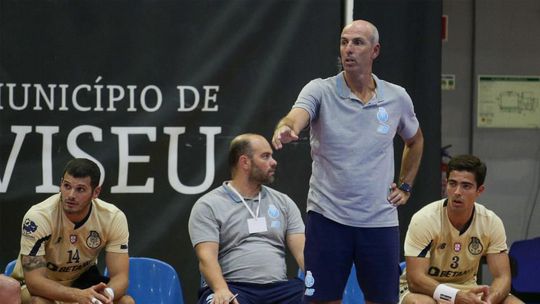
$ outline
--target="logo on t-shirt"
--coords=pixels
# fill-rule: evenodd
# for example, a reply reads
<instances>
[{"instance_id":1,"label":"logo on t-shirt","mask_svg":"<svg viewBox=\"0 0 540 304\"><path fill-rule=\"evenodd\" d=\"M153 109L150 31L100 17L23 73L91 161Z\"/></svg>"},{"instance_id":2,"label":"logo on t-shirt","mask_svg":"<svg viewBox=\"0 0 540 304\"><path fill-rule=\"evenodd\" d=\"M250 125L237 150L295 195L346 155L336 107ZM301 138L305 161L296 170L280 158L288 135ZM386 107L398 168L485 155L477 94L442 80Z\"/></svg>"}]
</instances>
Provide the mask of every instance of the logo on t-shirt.
<instances>
[{"instance_id":1,"label":"logo on t-shirt","mask_svg":"<svg viewBox=\"0 0 540 304\"><path fill-rule=\"evenodd\" d=\"M86 241L87 246L90 248L98 248L101 244L101 239L98 232L93 230L91 230L89 235Z\"/></svg>"},{"instance_id":2,"label":"logo on t-shirt","mask_svg":"<svg viewBox=\"0 0 540 304\"><path fill-rule=\"evenodd\" d=\"M34 221L31 220L27 218L24 223L22 228L23 232L24 235L28 235L31 234L36 231L38 227L37 226Z\"/></svg>"},{"instance_id":3,"label":"logo on t-shirt","mask_svg":"<svg viewBox=\"0 0 540 304\"><path fill-rule=\"evenodd\" d=\"M483 246L481 243L480 239L476 237L471 237L471 240L468 246L468 249L471 254L476 255L480 254L483 250Z\"/></svg>"},{"instance_id":4,"label":"logo on t-shirt","mask_svg":"<svg viewBox=\"0 0 540 304\"><path fill-rule=\"evenodd\" d=\"M279 210L275 205L271 204L270 204L268 208L268 213L269 217L274 218L278 218L280 214Z\"/></svg>"},{"instance_id":5,"label":"logo on t-shirt","mask_svg":"<svg viewBox=\"0 0 540 304\"><path fill-rule=\"evenodd\" d=\"M378 110L377 115L377 119L379 123L379 125L376 131L382 134L386 134L388 133L390 128L388 124L387 123L389 119L389 117L388 113L384 107L379 107Z\"/></svg>"}]
</instances>

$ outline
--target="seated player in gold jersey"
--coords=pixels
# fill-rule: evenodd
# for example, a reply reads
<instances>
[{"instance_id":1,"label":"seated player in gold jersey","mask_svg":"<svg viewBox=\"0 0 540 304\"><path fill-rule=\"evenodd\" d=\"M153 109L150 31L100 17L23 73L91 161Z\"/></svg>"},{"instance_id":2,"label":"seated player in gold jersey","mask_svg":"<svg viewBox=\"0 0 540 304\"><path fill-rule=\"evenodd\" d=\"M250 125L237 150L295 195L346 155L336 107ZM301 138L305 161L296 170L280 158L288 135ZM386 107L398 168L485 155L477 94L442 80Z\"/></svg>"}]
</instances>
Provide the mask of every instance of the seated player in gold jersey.
<instances>
[{"instance_id":1,"label":"seated player in gold jersey","mask_svg":"<svg viewBox=\"0 0 540 304\"><path fill-rule=\"evenodd\" d=\"M484 190L484 182L486 174L486 166L480 159L471 155L461 155L451 159L447 171L447 198L430 203L413 215L405 239L404 252L406 259L406 269L400 279L400 303L467 303L505 304L523 303L510 293L511 273L505 232L503 223L497 214L475 201ZM480 260L485 255L493 279L490 285L477 285L476 276Z\"/></svg>"},{"instance_id":2,"label":"seated player in gold jersey","mask_svg":"<svg viewBox=\"0 0 540 304\"><path fill-rule=\"evenodd\" d=\"M23 304L32 303L58 304L63 303L96 304L131 304L135 301L125 293L128 287L129 267L128 244L129 235L127 221L123 212L115 206L97 198L101 189L99 183L101 174L98 165L87 159L73 159L67 163L61 179L60 192L31 207L23 217L20 255L18 259L12 276L21 283L21 298ZM97 268L97 259L101 250L105 250L105 263L109 271L109 277L102 276Z\"/></svg>"}]
</instances>

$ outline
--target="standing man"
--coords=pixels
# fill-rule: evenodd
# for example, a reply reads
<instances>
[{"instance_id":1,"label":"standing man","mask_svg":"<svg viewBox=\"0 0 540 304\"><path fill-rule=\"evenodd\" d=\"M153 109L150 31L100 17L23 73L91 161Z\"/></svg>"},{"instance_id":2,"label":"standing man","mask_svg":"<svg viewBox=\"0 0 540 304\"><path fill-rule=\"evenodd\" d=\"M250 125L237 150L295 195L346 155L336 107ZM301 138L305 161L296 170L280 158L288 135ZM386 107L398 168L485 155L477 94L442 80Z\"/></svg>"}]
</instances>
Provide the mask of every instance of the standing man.
<instances>
[{"instance_id":1,"label":"standing man","mask_svg":"<svg viewBox=\"0 0 540 304\"><path fill-rule=\"evenodd\" d=\"M486 173L486 166L477 157L470 155L462 155L450 159L447 171L447 198L429 204L421 209L412 217L405 241L406 272L401 276L400 295L401 303L426 303L435 304L440 301L459 304L463 303L494 304L502 303L509 304L523 303L510 293L511 277L504 226L501 220L495 213L475 201L485 189L484 184ZM476 275L480 260L485 255L493 280L491 286L477 286Z\"/></svg>"},{"instance_id":2,"label":"standing man","mask_svg":"<svg viewBox=\"0 0 540 304\"><path fill-rule=\"evenodd\" d=\"M20 285L17 281L10 277L0 274L0 298L3 303L20 304Z\"/></svg>"},{"instance_id":3,"label":"standing man","mask_svg":"<svg viewBox=\"0 0 540 304\"><path fill-rule=\"evenodd\" d=\"M310 124L311 155L313 160L307 206L305 262L306 266L306 285L305 296L310 302L325 303L340 303L353 260L356 266L357 278L368 303L397 303L399 263L399 230L397 206L405 204L409 198L413 183L419 167L423 148L423 138L411 99L402 87L379 79L372 72L372 65L380 50L378 32L374 25L364 20L357 20L344 27L341 35L340 54L343 71L334 77L313 80L304 87L290 112L278 123L272 140L275 148L280 149L282 145L298 139L298 133ZM399 180L394 184L394 159L393 140L397 132L405 143Z\"/></svg>"},{"instance_id":4,"label":"standing man","mask_svg":"<svg viewBox=\"0 0 540 304\"><path fill-rule=\"evenodd\" d=\"M292 304L301 303L303 291L303 282L298 278L287 280L285 255L286 245L298 264L303 270L304 227L299 210L293 201L286 195L264 185L273 182L277 163L272 157L272 150L269 143L264 137L254 134L242 134L231 141L229 152L229 165L231 169L232 180L224 182L223 185L202 196L194 205L189 220L189 233L198 258L200 271L208 286L201 289L199 303L212 304L250 304L269 303Z\"/></svg>"},{"instance_id":5,"label":"standing man","mask_svg":"<svg viewBox=\"0 0 540 304\"><path fill-rule=\"evenodd\" d=\"M98 166L88 159L73 159L66 164L61 181L60 192L31 207L23 218L20 255L12 276L21 282L22 303L52 303L109 304L113 303L128 304L134 303L133 299L125 294L128 286L129 267L128 244L129 235L127 221L123 212L113 205L98 199L101 189L99 185L100 173ZM97 268L97 257L102 249L105 249L105 262L111 278L101 276Z\"/></svg>"}]
</instances>

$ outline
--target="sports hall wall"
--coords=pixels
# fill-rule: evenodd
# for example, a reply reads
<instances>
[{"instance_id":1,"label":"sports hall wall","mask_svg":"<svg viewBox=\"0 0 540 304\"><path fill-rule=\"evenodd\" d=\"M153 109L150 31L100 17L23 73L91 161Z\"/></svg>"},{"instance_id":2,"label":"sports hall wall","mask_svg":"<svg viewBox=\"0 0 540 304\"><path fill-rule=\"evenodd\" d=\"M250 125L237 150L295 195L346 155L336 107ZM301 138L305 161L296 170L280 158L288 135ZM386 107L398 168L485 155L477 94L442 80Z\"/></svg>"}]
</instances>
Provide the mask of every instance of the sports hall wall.
<instances>
[{"instance_id":1,"label":"sports hall wall","mask_svg":"<svg viewBox=\"0 0 540 304\"><path fill-rule=\"evenodd\" d=\"M474 153L483 159L488 165L488 172L485 184L487 189L478 200L499 215L505 224L508 246L515 241L540 236L540 129L525 127L478 127L478 75L493 75L517 77L531 76L536 79L540 74L540 62L537 58L540 53L540 41L534 37L540 37L540 2L533 0L464 0L456 1L448 0L443 2L443 12L448 18L448 35L442 46L442 74L455 75L455 88L441 91L442 133L442 146L452 145L448 151L451 155L466 153ZM509 87L508 91L516 91L534 99L525 99L531 107L522 111L515 111L511 113L515 121L540 112L539 86L536 84L536 92ZM484 274L488 274L486 265ZM536 120L537 127L540 120Z\"/></svg>"},{"instance_id":2,"label":"sports hall wall","mask_svg":"<svg viewBox=\"0 0 540 304\"><path fill-rule=\"evenodd\" d=\"M478 75L529 76L540 77L540 61L536 59L540 53L540 40L531 38L540 36L540 2L533 0L521 0L516 2L508 0L464 0L462 1L445 1L443 11L448 17L448 40L443 43L442 54L442 68L444 74L453 74L457 77L454 90L442 90L442 145L453 145L448 151L452 154L467 153L471 152L483 158L488 165L488 174L486 180L486 190L480 200L498 214L504 221L509 244L517 240L540 236L540 144L540 128L526 128L478 127ZM526 117L527 114L540 113L540 98L536 90L530 111L514 112L515 117ZM525 92L525 96L534 92Z\"/></svg>"},{"instance_id":3,"label":"sports hall wall","mask_svg":"<svg viewBox=\"0 0 540 304\"><path fill-rule=\"evenodd\" d=\"M229 177L226 161L228 143L235 135L245 132L260 133L269 138L277 121L288 111L302 87L311 79L336 75L344 5L341 1L315 0L287 0L75 1L28 1L0 0L0 240L0 268L18 255L21 220L27 209L57 191L63 166L71 157L88 157L98 162L104 174L102 198L120 207L127 214L130 230L130 255L155 257L173 265L181 277L187 303L194 303L199 279L196 260L187 231L187 220L192 206L199 197ZM412 97L425 137L425 154L412 198L407 206L400 208L401 229L404 234L410 217L422 204L440 197L440 36L441 1L354 1L354 17L368 19L377 25L381 34L382 52L373 69L380 78L403 85ZM290 195L304 211L310 168L308 133L303 131L300 141L274 154L279 163L275 188ZM401 143L396 140L396 169L401 155Z\"/></svg>"}]
</instances>

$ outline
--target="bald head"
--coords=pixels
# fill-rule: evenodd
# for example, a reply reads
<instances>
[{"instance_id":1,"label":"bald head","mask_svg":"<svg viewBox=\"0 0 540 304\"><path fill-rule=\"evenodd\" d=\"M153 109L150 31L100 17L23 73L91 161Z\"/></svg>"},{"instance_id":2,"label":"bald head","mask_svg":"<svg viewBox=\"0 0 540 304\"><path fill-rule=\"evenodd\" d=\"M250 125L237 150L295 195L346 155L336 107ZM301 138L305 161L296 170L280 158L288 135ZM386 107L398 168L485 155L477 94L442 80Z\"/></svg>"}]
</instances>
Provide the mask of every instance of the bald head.
<instances>
[{"instance_id":1,"label":"bald head","mask_svg":"<svg viewBox=\"0 0 540 304\"><path fill-rule=\"evenodd\" d=\"M344 27L342 31L342 34L347 31L353 30L354 31L365 31L369 32L370 42L374 45L379 43L379 34L377 28L371 23L365 20L355 20L349 24Z\"/></svg>"},{"instance_id":2,"label":"bald head","mask_svg":"<svg viewBox=\"0 0 540 304\"><path fill-rule=\"evenodd\" d=\"M228 161L231 172L233 171L238 162L239 158L243 155L245 155L252 159L253 155L253 147L251 143L254 141L260 141L267 142L265 138L260 135L252 133L245 133L247 134L242 134L235 137L231 142L229 148L229 154Z\"/></svg>"}]
</instances>

